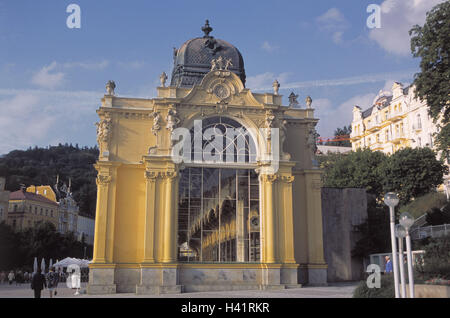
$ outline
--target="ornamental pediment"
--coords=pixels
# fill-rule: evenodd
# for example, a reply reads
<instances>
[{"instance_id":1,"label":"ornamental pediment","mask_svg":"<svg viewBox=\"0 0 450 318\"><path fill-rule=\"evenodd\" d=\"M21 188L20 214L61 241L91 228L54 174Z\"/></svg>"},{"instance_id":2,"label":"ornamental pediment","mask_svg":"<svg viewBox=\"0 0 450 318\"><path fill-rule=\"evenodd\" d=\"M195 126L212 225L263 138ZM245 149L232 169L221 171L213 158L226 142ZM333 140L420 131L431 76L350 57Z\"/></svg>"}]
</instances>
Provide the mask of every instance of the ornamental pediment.
<instances>
[{"instance_id":1,"label":"ornamental pediment","mask_svg":"<svg viewBox=\"0 0 450 318\"><path fill-rule=\"evenodd\" d=\"M238 106L263 107L264 105L258 101L253 95L250 90L245 88L240 78L232 72L227 70L213 70L207 74L199 85L194 86L190 92L185 97L180 100L180 104L215 105L219 103Z\"/></svg>"}]
</instances>

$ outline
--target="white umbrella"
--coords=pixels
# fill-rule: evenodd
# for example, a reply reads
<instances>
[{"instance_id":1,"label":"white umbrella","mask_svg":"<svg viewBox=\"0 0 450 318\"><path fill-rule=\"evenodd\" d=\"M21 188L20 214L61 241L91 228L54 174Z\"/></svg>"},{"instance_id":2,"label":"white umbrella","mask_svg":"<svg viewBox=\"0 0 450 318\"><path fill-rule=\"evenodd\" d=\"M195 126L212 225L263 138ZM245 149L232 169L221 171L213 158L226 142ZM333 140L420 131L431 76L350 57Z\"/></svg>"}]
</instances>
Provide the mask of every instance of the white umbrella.
<instances>
[{"instance_id":1,"label":"white umbrella","mask_svg":"<svg viewBox=\"0 0 450 318\"><path fill-rule=\"evenodd\" d=\"M51 268L53 264L52 258L51 257L49 264L49 268Z\"/></svg>"},{"instance_id":2,"label":"white umbrella","mask_svg":"<svg viewBox=\"0 0 450 318\"><path fill-rule=\"evenodd\" d=\"M35 257L34 260L33 269L33 273L36 273L37 271L38 265L37 261L37 257Z\"/></svg>"},{"instance_id":3,"label":"white umbrella","mask_svg":"<svg viewBox=\"0 0 450 318\"><path fill-rule=\"evenodd\" d=\"M46 269L45 263L45 259L43 258L41 262L41 271L44 275L45 271L45 267Z\"/></svg>"}]
</instances>

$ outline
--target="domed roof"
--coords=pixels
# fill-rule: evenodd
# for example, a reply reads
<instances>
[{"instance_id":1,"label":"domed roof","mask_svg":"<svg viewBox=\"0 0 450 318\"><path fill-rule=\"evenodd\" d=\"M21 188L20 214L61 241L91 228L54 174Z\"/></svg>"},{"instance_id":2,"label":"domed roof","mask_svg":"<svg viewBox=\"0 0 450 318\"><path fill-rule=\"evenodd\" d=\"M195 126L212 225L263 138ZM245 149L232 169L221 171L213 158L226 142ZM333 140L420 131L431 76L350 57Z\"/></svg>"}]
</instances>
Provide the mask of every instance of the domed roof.
<instances>
[{"instance_id":1,"label":"domed roof","mask_svg":"<svg viewBox=\"0 0 450 318\"><path fill-rule=\"evenodd\" d=\"M243 59L241 54L237 48L227 42L220 39L216 39L208 34L213 30L210 26L208 20L202 29L205 34L204 36L192 39L184 43L178 50L174 48L174 67L171 79L171 86L184 87L190 87L201 82L203 78L211 69L211 61L220 57L225 61L231 59L231 65L227 68L240 77L245 87L245 80L246 78Z\"/></svg>"}]
</instances>

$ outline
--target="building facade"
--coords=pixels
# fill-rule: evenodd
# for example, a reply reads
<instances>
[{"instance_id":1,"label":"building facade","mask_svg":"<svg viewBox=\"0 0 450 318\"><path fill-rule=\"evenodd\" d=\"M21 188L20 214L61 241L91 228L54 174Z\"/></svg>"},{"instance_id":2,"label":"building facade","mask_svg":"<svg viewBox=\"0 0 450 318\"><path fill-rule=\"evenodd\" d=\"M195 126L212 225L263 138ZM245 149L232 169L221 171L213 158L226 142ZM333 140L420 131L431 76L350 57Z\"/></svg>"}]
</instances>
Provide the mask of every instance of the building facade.
<instances>
[{"instance_id":1,"label":"building facade","mask_svg":"<svg viewBox=\"0 0 450 318\"><path fill-rule=\"evenodd\" d=\"M233 45L208 35L212 30L208 23L202 28L204 36L189 40L174 52L174 66L170 86L166 86L167 75L162 73L156 99L121 98L114 95L115 82L108 82L107 91L97 112L100 118L97 128L100 155L96 165L98 185L93 262L90 266L89 293L135 292L141 294L185 291L284 288L304 284L325 284L327 269L323 252L321 201L321 173L315 161L315 127L317 123L309 98L305 108L282 106L282 96L278 94L279 83L274 81L274 92L258 94L245 87L245 72L243 58Z\"/></svg>"},{"instance_id":2,"label":"building facade","mask_svg":"<svg viewBox=\"0 0 450 318\"><path fill-rule=\"evenodd\" d=\"M397 82L393 84L391 92L386 92L380 91L370 108L364 111L359 106L355 106L353 110L353 115L351 141L353 150L368 148L374 151L379 151L390 154L407 147L415 148L420 147L428 147L435 150L434 138L435 134L439 132L439 123L434 123L428 112L428 107L426 102L415 98L414 86L403 87L401 83ZM446 192L450 189L450 175L444 176L444 188ZM444 156L444 161L449 164L448 154L439 153L439 157Z\"/></svg>"},{"instance_id":3,"label":"building facade","mask_svg":"<svg viewBox=\"0 0 450 318\"><path fill-rule=\"evenodd\" d=\"M34 226L40 222L49 222L54 224L55 228L58 228L58 220L59 216L58 211L58 204L55 202L39 194L28 192L23 187L22 189L11 193L9 199L9 208L7 222L15 230L23 230Z\"/></svg>"},{"instance_id":4,"label":"building facade","mask_svg":"<svg viewBox=\"0 0 450 318\"><path fill-rule=\"evenodd\" d=\"M4 221L6 222L7 220L9 205L9 198L10 192L5 190L6 180L4 177L0 177L0 223Z\"/></svg>"},{"instance_id":5,"label":"building facade","mask_svg":"<svg viewBox=\"0 0 450 318\"><path fill-rule=\"evenodd\" d=\"M57 228L58 232L64 234L70 232L77 234L77 229L79 208L77 204L73 198L71 190L71 182L69 179L69 187L65 183L61 186L58 185L59 181L59 176L56 183L53 189L50 185L46 185L36 186L32 185L27 188L27 192L33 193L44 197L58 205L58 221Z\"/></svg>"},{"instance_id":6,"label":"building facade","mask_svg":"<svg viewBox=\"0 0 450 318\"><path fill-rule=\"evenodd\" d=\"M80 215L78 215L77 220L77 237L79 241L82 241L83 236L84 236L85 242L90 245L93 245L94 241L95 227L95 220L92 218L86 216Z\"/></svg>"}]
</instances>

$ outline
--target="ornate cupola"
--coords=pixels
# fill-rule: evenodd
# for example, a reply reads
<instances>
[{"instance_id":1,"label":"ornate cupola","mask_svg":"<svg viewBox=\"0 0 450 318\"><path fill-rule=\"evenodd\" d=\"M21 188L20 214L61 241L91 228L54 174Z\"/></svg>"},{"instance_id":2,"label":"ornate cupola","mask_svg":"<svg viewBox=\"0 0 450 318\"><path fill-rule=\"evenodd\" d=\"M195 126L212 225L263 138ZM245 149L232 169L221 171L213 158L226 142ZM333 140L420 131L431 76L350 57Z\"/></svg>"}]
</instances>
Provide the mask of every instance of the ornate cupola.
<instances>
[{"instance_id":1,"label":"ornate cupola","mask_svg":"<svg viewBox=\"0 0 450 318\"><path fill-rule=\"evenodd\" d=\"M200 83L205 75L210 71L212 60L222 57L222 59L232 61L228 69L237 75L242 81L244 85L246 78L243 59L241 54L237 48L225 41L217 39L210 35L213 30L207 19L202 29L204 36L188 40L178 49L174 49L174 66L171 79L171 86L182 87L191 87Z\"/></svg>"}]
</instances>

